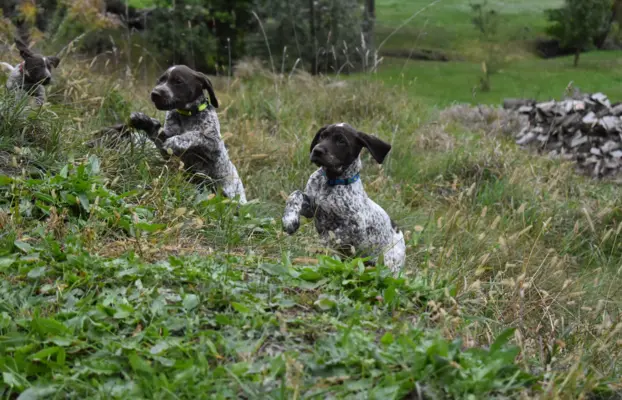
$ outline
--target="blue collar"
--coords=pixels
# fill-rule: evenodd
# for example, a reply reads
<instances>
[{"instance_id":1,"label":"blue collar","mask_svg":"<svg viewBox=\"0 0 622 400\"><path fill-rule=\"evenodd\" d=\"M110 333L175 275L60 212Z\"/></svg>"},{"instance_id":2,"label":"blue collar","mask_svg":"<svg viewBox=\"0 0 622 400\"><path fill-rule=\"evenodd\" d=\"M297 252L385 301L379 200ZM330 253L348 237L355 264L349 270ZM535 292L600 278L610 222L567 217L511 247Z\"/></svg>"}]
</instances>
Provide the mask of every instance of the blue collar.
<instances>
[{"instance_id":1,"label":"blue collar","mask_svg":"<svg viewBox=\"0 0 622 400\"><path fill-rule=\"evenodd\" d=\"M330 186L345 186L350 185L356 182L360 179L360 175L358 172L357 174L351 177L344 179L329 179L327 178L327 184ZM323 176L327 177L326 176L326 175L325 171L322 171Z\"/></svg>"}]
</instances>

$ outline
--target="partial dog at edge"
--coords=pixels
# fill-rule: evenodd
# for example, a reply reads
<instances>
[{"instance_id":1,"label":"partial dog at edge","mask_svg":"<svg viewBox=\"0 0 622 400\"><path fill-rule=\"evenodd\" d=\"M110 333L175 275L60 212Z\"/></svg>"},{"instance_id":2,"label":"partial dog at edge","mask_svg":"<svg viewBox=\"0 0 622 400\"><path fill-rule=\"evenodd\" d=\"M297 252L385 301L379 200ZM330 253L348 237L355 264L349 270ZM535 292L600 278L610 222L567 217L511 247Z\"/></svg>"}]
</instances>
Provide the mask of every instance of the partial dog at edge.
<instances>
[{"instance_id":1,"label":"partial dog at edge","mask_svg":"<svg viewBox=\"0 0 622 400\"><path fill-rule=\"evenodd\" d=\"M9 71L9 75L6 84L8 90L30 94L34 97L37 104L42 106L45 102L46 98L45 86L49 85L52 81L52 70L58 67L60 61L59 57L53 56L44 56L35 53L19 40L16 40L16 44L21 56L24 61L17 65L13 66L5 62L0 62L0 65L4 67Z\"/></svg>"},{"instance_id":2,"label":"partial dog at edge","mask_svg":"<svg viewBox=\"0 0 622 400\"><path fill-rule=\"evenodd\" d=\"M290 235L296 232L300 225L300 216L314 218L316 230L327 246L345 255L357 255L371 258L374 264L382 254L386 266L396 275L402 268L405 260L405 243L403 234L384 210L367 196L360 178L361 163L360 153L363 148L367 148L375 160L381 164L390 150L391 145L373 136L358 131L348 124L341 123L325 126L318 131L310 146L310 160L320 167L309 179L305 191L295 191L288 198L282 220L284 230Z\"/></svg>"},{"instance_id":3,"label":"partial dog at edge","mask_svg":"<svg viewBox=\"0 0 622 400\"><path fill-rule=\"evenodd\" d=\"M218 187L222 188L223 195L229 198L237 198L240 204L246 203L245 190L236 168L230 159L220 132L220 126L216 110L219 105L211 82L206 75L183 65L177 65L170 68L161 75L151 93L151 99L157 109L167 111L163 129L158 120L138 112L132 113L130 119L131 126L146 133L164 157L168 158L171 154L179 157L188 171L194 174L194 179L203 182L210 179ZM209 102L204 93L204 89L209 94Z\"/></svg>"}]
</instances>

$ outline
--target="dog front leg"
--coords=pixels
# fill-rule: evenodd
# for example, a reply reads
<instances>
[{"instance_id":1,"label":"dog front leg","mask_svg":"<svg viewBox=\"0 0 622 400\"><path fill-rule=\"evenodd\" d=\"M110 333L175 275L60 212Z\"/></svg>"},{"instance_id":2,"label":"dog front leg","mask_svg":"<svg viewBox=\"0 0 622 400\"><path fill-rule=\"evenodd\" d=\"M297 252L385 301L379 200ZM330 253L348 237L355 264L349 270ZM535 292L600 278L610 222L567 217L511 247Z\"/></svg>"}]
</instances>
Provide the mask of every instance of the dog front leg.
<instances>
[{"instance_id":1,"label":"dog front leg","mask_svg":"<svg viewBox=\"0 0 622 400\"><path fill-rule=\"evenodd\" d=\"M150 117L141 112L132 112L130 118L130 126L137 130L145 132L147 136L155 145L165 159L169 159L169 155L164 146L164 142L167 140L168 136L158 120Z\"/></svg>"},{"instance_id":2,"label":"dog front leg","mask_svg":"<svg viewBox=\"0 0 622 400\"><path fill-rule=\"evenodd\" d=\"M294 234L300 227L300 219L301 215L311 219L313 216L310 197L301 191L295 191L288 197L282 221L283 229L290 235Z\"/></svg>"},{"instance_id":3,"label":"dog front leg","mask_svg":"<svg viewBox=\"0 0 622 400\"><path fill-rule=\"evenodd\" d=\"M202 154L210 154L210 147L205 137L198 131L190 131L183 134L168 138L163 144L164 150L170 150L176 156L180 157L185 153L191 150L196 150Z\"/></svg>"},{"instance_id":4,"label":"dog front leg","mask_svg":"<svg viewBox=\"0 0 622 400\"><path fill-rule=\"evenodd\" d=\"M34 98L35 96L35 101L38 106L43 106L46 100L46 95L45 90L43 86L37 86L33 93Z\"/></svg>"}]
</instances>

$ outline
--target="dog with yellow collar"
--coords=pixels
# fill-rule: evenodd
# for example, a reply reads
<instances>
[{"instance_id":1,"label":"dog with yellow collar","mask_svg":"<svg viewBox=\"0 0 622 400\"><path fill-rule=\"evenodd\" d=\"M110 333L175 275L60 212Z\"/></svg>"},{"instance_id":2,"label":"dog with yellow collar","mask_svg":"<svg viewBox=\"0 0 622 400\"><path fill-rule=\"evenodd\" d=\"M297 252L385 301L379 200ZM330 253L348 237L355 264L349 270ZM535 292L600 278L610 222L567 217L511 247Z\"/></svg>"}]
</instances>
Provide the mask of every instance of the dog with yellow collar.
<instances>
[{"instance_id":1,"label":"dog with yellow collar","mask_svg":"<svg viewBox=\"0 0 622 400\"><path fill-rule=\"evenodd\" d=\"M211 82L206 75L183 65L178 65L170 68L161 75L151 93L151 99L157 109L167 111L164 127L157 120L139 112L131 113L130 125L134 128L145 132L166 159L172 155L180 158L188 172L192 173L195 180L203 184L209 181L214 189L219 188L226 197L236 199L241 203L246 203L245 190L236 168L229 158L228 153L220 133L220 126L216 110L219 105ZM206 98L204 91L208 94Z\"/></svg>"}]
</instances>

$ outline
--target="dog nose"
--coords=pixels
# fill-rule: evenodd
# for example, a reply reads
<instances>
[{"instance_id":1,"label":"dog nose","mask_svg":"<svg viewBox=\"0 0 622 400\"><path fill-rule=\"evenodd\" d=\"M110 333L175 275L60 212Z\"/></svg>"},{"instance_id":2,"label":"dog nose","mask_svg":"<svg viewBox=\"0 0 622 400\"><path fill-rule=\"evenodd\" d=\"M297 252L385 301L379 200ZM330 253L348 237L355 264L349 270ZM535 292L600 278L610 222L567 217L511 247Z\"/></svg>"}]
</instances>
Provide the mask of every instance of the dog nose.
<instances>
[{"instance_id":1,"label":"dog nose","mask_svg":"<svg viewBox=\"0 0 622 400\"><path fill-rule=\"evenodd\" d=\"M158 100L159 100L162 98L162 94L158 89L154 89L151 93L151 98L153 101Z\"/></svg>"},{"instance_id":2,"label":"dog nose","mask_svg":"<svg viewBox=\"0 0 622 400\"><path fill-rule=\"evenodd\" d=\"M324 154L325 153L325 149L323 147L317 146L313 149L312 154L315 155L319 156Z\"/></svg>"},{"instance_id":3,"label":"dog nose","mask_svg":"<svg viewBox=\"0 0 622 400\"><path fill-rule=\"evenodd\" d=\"M311 161L316 160L319 158L321 158L326 152L324 148L322 147L316 146L312 151L310 155L310 157Z\"/></svg>"}]
</instances>

